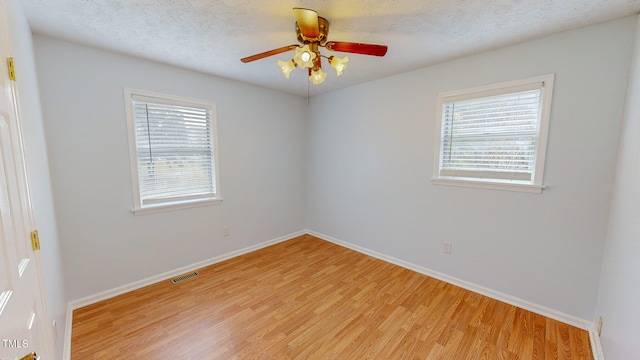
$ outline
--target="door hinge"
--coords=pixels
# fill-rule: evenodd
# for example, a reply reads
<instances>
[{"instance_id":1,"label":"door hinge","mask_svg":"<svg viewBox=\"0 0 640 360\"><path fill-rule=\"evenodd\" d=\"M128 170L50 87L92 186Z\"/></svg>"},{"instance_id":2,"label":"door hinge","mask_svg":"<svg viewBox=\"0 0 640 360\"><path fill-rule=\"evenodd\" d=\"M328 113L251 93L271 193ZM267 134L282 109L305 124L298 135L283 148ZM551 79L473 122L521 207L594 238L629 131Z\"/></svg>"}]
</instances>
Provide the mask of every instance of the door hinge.
<instances>
[{"instance_id":1,"label":"door hinge","mask_svg":"<svg viewBox=\"0 0 640 360\"><path fill-rule=\"evenodd\" d=\"M38 230L35 230L31 232L31 238L32 248L35 252L35 250L40 250L40 243L39 239Z\"/></svg>"},{"instance_id":2,"label":"door hinge","mask_svg":"<svg viewBox=\"0 0 640 360\"><path fill-rule=\"evenodd\" d=\"M20 360L37 360L41 358L35 354L37 353L33 352L21 358Z\"/></svg>"},{"instance_id":3,"label":"door hinge","mask_svg":"<svg viewBox=\"0 0 640 360\"><path fill-rule=\"evenodd\" d=\"M13 81L16 81L16 76L15 67L14 58L10 57L8 58L7 59L8 71L9 79Z\"/></svg>"}]
</instances>

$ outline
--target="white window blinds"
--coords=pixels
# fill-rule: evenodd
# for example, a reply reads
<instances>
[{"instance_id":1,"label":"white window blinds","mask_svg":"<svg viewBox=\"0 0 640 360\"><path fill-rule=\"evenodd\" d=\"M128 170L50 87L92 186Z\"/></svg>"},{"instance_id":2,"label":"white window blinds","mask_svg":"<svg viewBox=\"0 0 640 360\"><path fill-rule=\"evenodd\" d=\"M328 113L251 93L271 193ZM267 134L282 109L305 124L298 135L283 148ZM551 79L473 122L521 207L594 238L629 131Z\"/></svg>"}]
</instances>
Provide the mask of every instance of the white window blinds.
<instances>
[{"instance_id":1,"label":"white window blinds","mask_svg":"<svg viewBox=\"0 0 640 360\"><path fill-rule=\"evenodd\" d=\"M131 98L135 137L135 149L137 161L137 173L139 188L140 207L145 206L216 198L216 184L214 150L214 125L212 121L212 107L188 104L179 101L137 95L133 94Z\"/></svg>"},{"instance_id":2,"label":"white window blinds","mask_svg":"<svg viewBox=\"0 0 640 360\"><path fill-rule=\"evenodd\" d=\"M442 106L439 171L439 177L456 177L472 179L489 179L495 181L505 181L528 184L533 183L536 168L542 108L541 103L544 86L543 81L538 83L505 90L444 98Z\"/></svg>"}]
</instances>

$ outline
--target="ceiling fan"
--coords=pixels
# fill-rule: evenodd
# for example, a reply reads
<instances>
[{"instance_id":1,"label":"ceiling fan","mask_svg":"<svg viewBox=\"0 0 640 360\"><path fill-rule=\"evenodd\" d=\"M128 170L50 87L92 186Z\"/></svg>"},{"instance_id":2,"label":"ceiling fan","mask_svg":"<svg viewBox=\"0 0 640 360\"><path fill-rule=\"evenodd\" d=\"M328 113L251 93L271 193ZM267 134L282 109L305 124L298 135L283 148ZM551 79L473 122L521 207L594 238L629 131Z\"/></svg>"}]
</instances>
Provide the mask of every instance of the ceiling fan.
<instances>
[{"instance_id":1,"label":"ceiling fan","mask_svg":"<svg viewBox=\"0 0 640 360\"><path fill-rule=\"evenodd\" d=\"M240 59L243 63L247 63L289 51L295 50L295 56L289 61L278 60L278 63L287 79L296 67L309 69L309 80L315 84L321 84L325 79L327 74L322 71L321 57L325 57L329 63L336 71L339 77L345 68L349 57L340 58L333 56L327 57L320 53L319 48L323 47L328 50L333 51L378 56L384 56L388 48L384 45L367 44L350 42L328 41L329 23L325 18L318 16L316 11L303 8L292 8L296 19L296 27L297 39L303 45L289 45Z\"/></svg>"}]
</instances>

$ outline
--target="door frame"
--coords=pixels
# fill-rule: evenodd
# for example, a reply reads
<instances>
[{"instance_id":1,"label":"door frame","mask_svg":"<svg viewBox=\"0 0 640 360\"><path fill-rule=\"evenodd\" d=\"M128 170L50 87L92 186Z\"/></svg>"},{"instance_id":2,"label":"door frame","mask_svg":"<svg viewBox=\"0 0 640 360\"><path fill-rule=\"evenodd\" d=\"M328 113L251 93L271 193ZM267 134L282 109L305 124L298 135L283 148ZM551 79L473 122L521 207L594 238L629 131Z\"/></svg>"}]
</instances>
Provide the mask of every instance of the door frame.
<instances>
[{"instance_id":1,"label":"door frame","mask_svg":"<svg viewBox=\"0 0 640 360\"><path fill-rule=\"evenodd\" d=\"M22 173L19 177L23 178L24 183L25 199L27 205L28 219L28 224L31 230L37 229L33 208L30 179L28 168L25 157L21 110L19 91L19 82L9 80L6 84L7 94L10 104L10 109L17 135L13 151L19 158L19 163L16 170ZM56 359L54 329L48 309L46 298L46 290L44 284L44 277L41 258L38 250L32 250L31 258L36 274L37 287L36 308L40 318L35 325L39 327L39 343L38 355L44 359ZM10 16L6 0L0 0L0 25L5 36L0 40L4 42L8 56L13 56L13 44L15 37L10 22ZM0 71L4 71L4 78L9 71L6 59L0 59ZM31 249L31 239L23 239L28 242L27 247Z\"/></svg>"}]
</instances>

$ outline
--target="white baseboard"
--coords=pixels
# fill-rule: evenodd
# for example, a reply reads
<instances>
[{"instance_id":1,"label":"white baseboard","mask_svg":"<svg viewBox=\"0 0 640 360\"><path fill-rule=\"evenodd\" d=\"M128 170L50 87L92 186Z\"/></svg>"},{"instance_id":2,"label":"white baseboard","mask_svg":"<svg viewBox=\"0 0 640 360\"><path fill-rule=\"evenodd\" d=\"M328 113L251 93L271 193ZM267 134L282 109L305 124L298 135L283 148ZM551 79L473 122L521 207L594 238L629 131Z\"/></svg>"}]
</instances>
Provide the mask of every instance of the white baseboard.
<instances>
[{"instance_id":1,"label":"white baseboard","mask_svg":"<svg viewBox=\"0 0 640 360\"><path fill-rule=\"evenodd\" d=\"M489 297L533 312L591 332L594 327L592 322L540 305L503 293L430 269L402 260L344 241L307 229L307 233L316 237L350 249L402 267L437 279Z\"/></svg>"},{"instance_id":2,"label":"white baseboard","mask_svg":"<svg viewBox=\"0 0 640 360\"><path fill-rule=\"evenodd\" d=\"M239 256L306 234L306 230L293 233L270 240L225 254L176 269L137 281L112 289L69 302L67 308L67 314L65 327L63 360L70 360L72 320L74 310L144 287L170 278Z\"/></svg>"},{"instance_id":3,"label":"white baseboard","mask_svg":"<svg viewBox=\"0 0 640 360\"><path fill-rule=\"evenodd\" d=\"M70 360L71 346L71 334L72 328L73 310L75 310L71 307L71 303L67 303L67 309L65 323L63 351L63 360Z\"/></svg>"},{"instance_id":4,"label":"white baseboard","mask_svg":"<svg viewBox=\"0 0 640 360\"><path fill-rule=\"evenodd\" d=\"M590 342L593 356L594 360L603 360L605 359L601 343L600 338L597 333L597 329L595 324L593 324L592 328L589 330Z\"/></svg>"}]
</instances>

